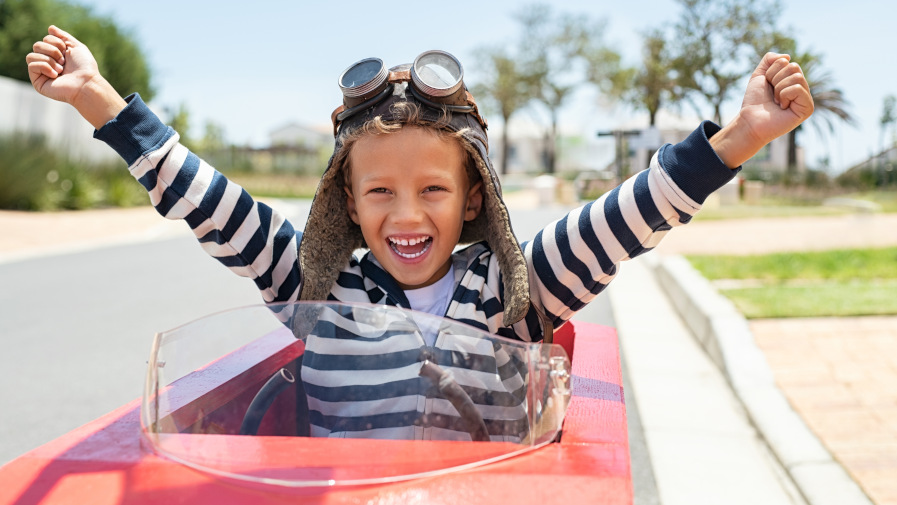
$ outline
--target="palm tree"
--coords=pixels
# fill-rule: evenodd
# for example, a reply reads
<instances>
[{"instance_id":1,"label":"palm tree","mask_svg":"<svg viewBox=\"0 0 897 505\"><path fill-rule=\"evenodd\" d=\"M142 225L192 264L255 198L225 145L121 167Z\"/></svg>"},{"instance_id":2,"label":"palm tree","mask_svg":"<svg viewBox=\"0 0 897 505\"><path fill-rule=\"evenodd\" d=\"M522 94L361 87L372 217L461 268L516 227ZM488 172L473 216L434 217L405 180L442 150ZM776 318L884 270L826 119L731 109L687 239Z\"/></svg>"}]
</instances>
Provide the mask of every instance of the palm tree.
<instances>
[{"instance_id":1,"label":"palm tree","mask_svg":"<svg viewBox=\"0 0 897 505\"><path fill-rule=\"evenodd\" d=\"M501 137L500 174L507 174L509 151L508 126L511 115L526 105L535 95L535 88L534 77L523 71L520 64L502 48L483 48L478 51L479 66L485 78L472 88L474 95L483 97L499 111L503 121L503 127Z\"/></svg>"},{"instance_id":2,"label":"palm tree","mask_svg":"<svg viewBox=\"0 0 897 505\"><path fill-rule=\"evenodd\" d=\"M536 92L535 100L543 105L549 116L550 125L547 131L544 151L544 164L546 172L554 173L556 169L559 114L585 80L580 67L587 64L592 71L597 69L612 70L620 61L620 55L605 44L603 39L607 23L603 20L594 21L587 16L570 14L555 14L549 4L534 4L517 13L515 17L521 25L524 35L520 48L523 63L535 78ZM608 72L603 78L610 77Z\"/></svg>"},{"instance_id":3,"label":"palm tree","mask_svg":"<svg viewBox=\"0 0 897 505\"><path fill-rule=\"evenodd\" d=\"M883 109L880 121L881 126L879 143L882 153L885 149L885 135L889 127L893 128L894 125L897 124L897 114L895 114L895 110L897 110L897 96L893 95L886 95L883 101Z\"/></svg>"},{"instance_id":4,"label":"palm tree","mask_svg":"<svg viewBox=\"0 0 897 505\"><path fill-rule=\"evenodd\" d=\"M792 60L800 64L809 85L815 106L815 111L808 121L821 136L832 135L835 130L836 121L840 121L851 126L856 126L856 119L850 111L850 105L841 89L836 87L831 73L822 66L822 56L808 51L796 55ZM797 165L796 148L796 136L803 126L799 126L788 134L788 158L787 173L790 181L796 176Z\"/></svg>"},{"instance_id":5,"label":"palm tree","mask_svg":"<svg viewBox=\"0 0 897 505\"><path fill-rule=\"evenodd\" d=\"M591 81L601 85L601 79L608 81L608 93L612 96L620 99L638 109L643 109L649 113L649 126L655 126L658 111L668 103L674 104L682 98L674 73L674 61L668 46L668 41L661 30L652 30L644 35L642 66L635 68L618 66L612 70L596 71L591 61L588 74Z\"/></svg>"}]
</instances>

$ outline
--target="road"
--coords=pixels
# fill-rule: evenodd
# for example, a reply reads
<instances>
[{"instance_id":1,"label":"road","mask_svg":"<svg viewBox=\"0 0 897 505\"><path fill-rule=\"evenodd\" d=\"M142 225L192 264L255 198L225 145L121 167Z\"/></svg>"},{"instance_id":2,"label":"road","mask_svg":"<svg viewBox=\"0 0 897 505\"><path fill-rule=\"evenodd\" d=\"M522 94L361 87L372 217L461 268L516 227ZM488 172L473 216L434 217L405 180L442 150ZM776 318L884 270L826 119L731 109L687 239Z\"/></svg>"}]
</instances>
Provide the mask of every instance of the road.
<instances>
[{"instance_id":1,"label":"road","mask_svg":"<svg viewBox=\"0 0 897 505\"><path fill-rule=\"evenodd\" d=\"M259 303L260 299L249 282L232 275L202 252L192 237L187 236L158 242L110 247L85 252L46 257L0 265L0 306L4 315L0 319L3 350L0 354L0 464L140 396L146 361L154 333L170 328L222 308Z\"/></svg>"}]
</instances>

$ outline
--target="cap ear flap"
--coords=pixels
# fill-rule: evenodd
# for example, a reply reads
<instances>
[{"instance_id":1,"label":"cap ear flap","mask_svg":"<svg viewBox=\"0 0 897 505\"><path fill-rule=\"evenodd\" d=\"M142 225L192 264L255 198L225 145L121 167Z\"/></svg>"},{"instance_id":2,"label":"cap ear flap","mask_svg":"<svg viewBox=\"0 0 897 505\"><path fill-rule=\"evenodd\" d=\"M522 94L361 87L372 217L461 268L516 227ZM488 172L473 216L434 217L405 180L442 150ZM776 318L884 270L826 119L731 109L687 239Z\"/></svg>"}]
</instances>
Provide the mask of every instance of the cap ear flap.
<instances>
[{"instance_id":1,"label":"cap ear flap","mask_svg":"<svg viewBox=\"0 0 897 505\"><path fill-rule=\"evenodd\" d=\"M529 275L525 258L511 227L509 214L502 198L499 184L493 177L493 171L485 154L485 143L466 140L465 146L473 155L474 165L479 175L481 202L480 210L471 220L464 223L461 235L460 243L470 243L485 241L496 256L502 273L504 288L502 300L504 307L504 324L509 325L521 320L530 308Z\"/></svg>"},{"instance_id":2,"label":"cap ear flap","mask_svg":"<svg viewBox=\"0 0 897 505\"><path fill-rule=\"evenodd\" d=\"M353 251L363 246L364 241L360 228L347 211L350 194L346 189L341 168L330 166L319 184L299 247L299 258L303 279L300 300L326 300L328 295L342 268L349 263Z\"/></svg>"}]
</instances>

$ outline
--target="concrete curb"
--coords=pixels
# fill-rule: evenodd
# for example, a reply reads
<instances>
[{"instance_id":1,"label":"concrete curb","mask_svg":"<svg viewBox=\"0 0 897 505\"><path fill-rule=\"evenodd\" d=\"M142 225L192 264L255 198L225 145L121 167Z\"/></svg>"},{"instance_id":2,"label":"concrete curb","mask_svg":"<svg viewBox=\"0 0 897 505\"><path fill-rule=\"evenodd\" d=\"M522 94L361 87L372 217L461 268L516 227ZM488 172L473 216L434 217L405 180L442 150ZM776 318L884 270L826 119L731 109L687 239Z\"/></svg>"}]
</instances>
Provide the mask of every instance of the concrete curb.
<instances>
[{"instance_id":1,"label":"concrete curb","mask_svg":"<svg viewBox=\"0 0 897 505\"><path fill-rule=\"evenodd\" d=\"M810 505L872 505L871 501L810 430L775 384L773 374L761 350L757 347L747 322L730 301L724 297L682 256L668 256L652 262L655 276L680 315L704 349L723 373L756 427L793 482Z\"/></svg>"}]
</instances>

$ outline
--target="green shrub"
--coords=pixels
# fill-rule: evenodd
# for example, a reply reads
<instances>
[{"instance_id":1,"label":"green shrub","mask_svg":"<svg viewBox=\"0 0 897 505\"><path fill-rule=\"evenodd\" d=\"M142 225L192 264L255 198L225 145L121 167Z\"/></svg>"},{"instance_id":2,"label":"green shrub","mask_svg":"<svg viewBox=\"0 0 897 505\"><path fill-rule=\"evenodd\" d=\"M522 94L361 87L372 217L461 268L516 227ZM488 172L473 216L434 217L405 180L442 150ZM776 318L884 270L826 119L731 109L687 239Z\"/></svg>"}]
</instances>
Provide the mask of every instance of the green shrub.
<instances>
[{"instance_id":1,"label":"green shrub","mask_svg":"<svg viewBox=\"0 0 897 505\"><path fill-rule=\"evenodd\" d=\"M0 209L25 210L84 209L103 206L130 206L148 202L145 193L140 186L130 175L121 163L95 164L75 160L58 152L47 145L45 138L37 135L13 134L0 137Z\"/></svg>"},{"instance_id":2,"label":"green shrub","mask_svg":"<svg viewBox=\"0 0 897 505\"><path fill-rule=\"evenodd\" d=\"M46 148L43 138L16 134L0 137L0 197L0 207L7 209L40 210L43 201L47 200L51 184L48 180L48 176L58 164L55 153Z\"/></svg>"},{"instance_id":3,"label":"green shrub","mask_svg":"<svg viewBox=\"0 0 897 505\"><path fill-rule=\"evenodd\" d=\"M109 173L106 177L107 186L106 189L106 199L108 204L117 207L130 207L149 204L149 199L146 192L142 186L136 182L132 176L125 170L116 170Z\"/></svg>"}]
</instances>

